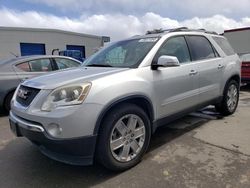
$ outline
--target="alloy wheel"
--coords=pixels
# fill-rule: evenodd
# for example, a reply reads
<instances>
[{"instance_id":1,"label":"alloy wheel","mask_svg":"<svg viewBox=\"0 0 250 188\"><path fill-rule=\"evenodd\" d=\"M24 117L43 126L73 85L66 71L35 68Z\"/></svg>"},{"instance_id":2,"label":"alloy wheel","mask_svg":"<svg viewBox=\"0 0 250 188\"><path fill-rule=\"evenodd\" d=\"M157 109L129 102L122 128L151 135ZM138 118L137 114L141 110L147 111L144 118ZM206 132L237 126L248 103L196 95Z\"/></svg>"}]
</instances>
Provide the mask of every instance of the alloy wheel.
<instances>
[{"instance_id":1,"label":"alloy wheel","mask_svg":"<svg viewBox=\"0 0 250 188\"><path fill-rule=\"evenodd\" d=\"M142 149L144 145L145 139L145 127L144 123L140 117L134 114L127 114L120 118L112 129L110 139L110 146L111 152L113 156L117 161L122 162L128 162L132 160L139 154Z\"/></svg>"},{"instance_id":2,"label":"alloy wheel","mask_svg":"<svg viewBox=\"0 0 250 188\"><path fill-rule=\"evenodd\" d=\"M238 95L238 91L236 85L232 84L229 88L227 94L227 102L228 110L231 112L235 110L233 109L235 109L237 105Z\"/></svg>"}]
</instances>

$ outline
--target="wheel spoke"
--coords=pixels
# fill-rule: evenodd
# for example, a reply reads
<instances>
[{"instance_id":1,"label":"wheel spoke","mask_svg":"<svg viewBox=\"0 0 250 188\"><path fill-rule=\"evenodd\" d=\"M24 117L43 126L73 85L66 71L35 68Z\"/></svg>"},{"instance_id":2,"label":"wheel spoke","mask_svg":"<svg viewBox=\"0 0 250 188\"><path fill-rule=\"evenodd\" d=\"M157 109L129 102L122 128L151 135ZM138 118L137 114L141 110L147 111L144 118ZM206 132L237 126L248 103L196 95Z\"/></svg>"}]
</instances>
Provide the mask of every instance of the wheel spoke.
<instances>
[{"instance_id":1,"label":"wheel spoke","mask_svg":"<svg viewBox=\"0 0 250 188\"><path fill-rule=\"evenodd\" d=\"M127 126L130 130L134 131L136 127L137 123L137 118L133 117L135 116L130 116L128 122Z\"/></svg>"},{"instance_id":2,"label":"wheel spoke","mask_svg":"<svg viewBox=\"0 0 250 188\"><path fill-rule=\"evenodd\" d=\"M235 96L232 97L232 102L235 103L236 103L237 99L237 97Z\"/></svg>"},{"instance_id":3,"label":"wheel spoke","mask_svg":"<svg viewBox=\"0 0 250 188\"><path fill-rule=\"evenodd\" d=\"M234 89L233 96L237 97L235 96L237 96L237 91L238 90Z\"/></svg>"},{"instance_id":4,"label":"wheel spoke","mask_svg":"<svg viewBox=\"0 0 250 188\"><path fill-rule=\"evenodd\" d=\"M137 141L135 140L134 139L131 143L131 147L134 152L136 153L140 146L139 145Z\"/></svg>"},{"instance_id":5,"label":"wheel spoke","mask_svg":"<svg viewBox=\"0 0 250 188\"><path fill-rule=\"evenodd\" d=\"M232 103L231 99L228 99L227 104L230 109Z\"/></svg>"},{"instance_id":6,"label":"wheel spoke","mask_svg":"<svg viewBox=\"0 0 250 188\"><path fill-rule=\"evenodd\" d=\"M123 136L124 136L127 131L127 127L126 126L123 122L124 121L119 121L116 126L117 131Z\"/></svg>"},{"instance_id":7,"label":"wheel spoke","mask_svg":"<svg viewBox=\"0 0 250 188\"><path fill-rule=\"evenodd\" d=\"M145 128L143 127L141 127L137 129L134 131L134 138L136 139L144 135L145 134L144 131L145 133Z\"/></svg>"},{"instance_id":8,"label":"wheel spoke","mask_svg":"<svg viewBox=\"0 0 250 188\"><path fill-rule=\"evenodd\" d=\"M123 146L124 145L123 138L121 137L115 140L111 141L111 148L113 151Z\"/></svg>"},{"instance_id":9,"label":"wheel spoke","mask_svg":"<svg viewBox=\"0 0 250 188\"><path fill-rule=\"evenodd\" d=\"M124 145L124 147L123 148L120 156L122 160L127 160L128 156L129 156L130 146L128 145Z\"/></svg>"}]
</instances>

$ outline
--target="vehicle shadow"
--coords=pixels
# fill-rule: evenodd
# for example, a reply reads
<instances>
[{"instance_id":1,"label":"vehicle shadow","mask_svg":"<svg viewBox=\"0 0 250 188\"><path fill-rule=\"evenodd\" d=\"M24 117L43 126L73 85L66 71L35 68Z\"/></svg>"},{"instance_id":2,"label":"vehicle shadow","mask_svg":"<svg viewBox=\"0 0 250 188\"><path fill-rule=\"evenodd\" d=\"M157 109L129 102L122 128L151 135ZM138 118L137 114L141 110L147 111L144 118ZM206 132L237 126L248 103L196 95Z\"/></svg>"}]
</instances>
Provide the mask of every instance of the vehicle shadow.
<instances>
[{"instance_id":1,"label":"vehicle shadow","mask_svg":"<svg viewBox=\"0 0 250 188\"><path fill-rule=\"evenodd\" d=\"M8 113L4 111L4 109L0 107L0 117L3 117L8 116Z\"/></svg>"},{"instance_id":2,"label":"vehicle shadow","mask_svg":"<svg viewBox=\"0 0 250 188\"><path fill-rule=\"evenodd\" d=\"M240 90L243 91L250 91L250 84L242 86L241 86Z\"/></svg>"},{"instance_id":3,"label":"vehicle shadow","mask_svg":"<svg viewBox=\"0 0 250 188\"><path fill-rule=\"evenodd\" d=\"M110 171L98 164L91 166L84 167L80 166L72 166L57 162L46 157L39 152L29 141L24 138L16 138L6 144L0 144L0 166L1 164L0 173L2 174L0 177L0 185L3 187L53 187L91 187L102 183L122 174ZM213 108L204 109L202 113L198 112L187 116L166 126L159 128L152 137L151 143L148 151L143 159L143 162L150 158L154 150L162 146L188 132L204 124L211 119L221 118L213 110ZM130 173L128 171L122 173ZM137 166L133 168L139 168Z\"/></svg>"}]
</instances>

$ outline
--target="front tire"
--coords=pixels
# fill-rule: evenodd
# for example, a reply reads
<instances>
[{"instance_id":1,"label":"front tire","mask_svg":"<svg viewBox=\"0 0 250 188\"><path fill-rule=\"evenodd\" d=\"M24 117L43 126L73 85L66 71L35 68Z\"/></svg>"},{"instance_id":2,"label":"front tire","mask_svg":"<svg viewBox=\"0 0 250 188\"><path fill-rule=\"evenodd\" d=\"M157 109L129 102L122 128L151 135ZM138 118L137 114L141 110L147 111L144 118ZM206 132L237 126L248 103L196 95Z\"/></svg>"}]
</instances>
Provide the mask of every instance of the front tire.
<instances>
[{"instance_id":1,"label":"front tire","mask_svg":"<svg viewBox=\"0 0 250 188\"><path fill-rule=\"evenodd\" d=\"M107 115L102 123L98 142L97 147L97 158L99 162L107 168L116 171L121 171L126 170L134 166L139 163L142 157L146 151L148 147L150 140L151 134L151 130L150 121L146 113L139 107L136 105L127 103L122 105L118 106L110 111Z\"/></svg>"},{"instance_id":2,"label":"front tire","mask_svg":"<svg viewBox=\"0 0 250 188\"><path fill-rule=\"evenodd\" d=\"M14 94L14 92L10 92L5 98L4 103L4 110L8 113L9 113L11 106L11 100Z\"/></svg>"},{"instance_id":3,"label":"front tire","mask_svg":"<svg viewBox=\"0 0 250 188\"><path fill-rule=\"evenodd\" d=\"M223 95L223 98L220 104L215 105L216 110L221 113L221 114L225 116L233 114L235 112L238 105L239 97L239 83L233 79L226 84Z\"/></svg>"}]
</instances>

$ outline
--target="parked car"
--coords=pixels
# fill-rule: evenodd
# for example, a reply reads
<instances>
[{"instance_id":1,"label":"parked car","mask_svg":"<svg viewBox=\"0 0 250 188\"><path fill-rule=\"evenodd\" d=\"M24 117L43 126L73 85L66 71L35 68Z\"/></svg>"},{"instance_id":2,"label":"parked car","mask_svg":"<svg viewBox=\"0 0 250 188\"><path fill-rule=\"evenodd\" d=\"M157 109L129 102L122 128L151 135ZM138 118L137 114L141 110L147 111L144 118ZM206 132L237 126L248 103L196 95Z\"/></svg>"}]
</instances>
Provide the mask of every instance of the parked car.
<instances>
[{"instance_id":1,"label":"parked car","mask_svg":"<svg viewBox=\"0 0 250 188\"><path fill-rule=\"evenodd\" d=\"M56 160L70 164L87 165L92 164L95 159L108 168L114 170L125 170L134 166L141 160L149 145L151 136L158 127L208 105L215 105L217 110L223 115L229 115L234 113L237 107L239 96L240 74L241 62L225 38L215 33L202 30L190 30L186 28L181 28L164 31L160 30L149 32L145 35L132 37L126 40L116 42L111 45L100 50L85 62L83 67L46 75L28 80L19 85L11 103L12 107L9 118L12 131L18 136L24 136L38 146L42 153Z\"/></svg>"},{"instance_id":2,"label":"parked car","mask_svg":"<svg viewBox=\"0 0 250 188\"><path fill-rule=\"evenodd\" d=\"M76 67L81 65L81 62L76 60L72 58L67 57L43 55L36 55L34 56L25 56L19 57L5 61L0 62L0 106L4 107L5 111L9 111L10 107L10 102L16 88L19 84L21 82L24 80L53 71L64 69L72 67Z\"/></svg>"},{"instance_id":3,"label":"parked car","mask_svg":"<svg viewBox=\"0 0 250 188\"><path fill-rule=\"evenodd\" d=\"M85 58L83 56L82 52L78 50L61 50L63 51L59 51L59 55L62 56L72 57L73 58L78 60L82 62L84 62Z\"/></svg>"},{"instance_id":4,"label":"parked car","mask_svg":"<svg viewBox=\"0 0 250 188\"><path fill-rule=\"evenodd\" d=\"M250 82L250 54L243 54L245 55L241 55L240 57L242 61L241 74L241 82L244 83L249 84Z\"/></svg>"}]
</instances>

